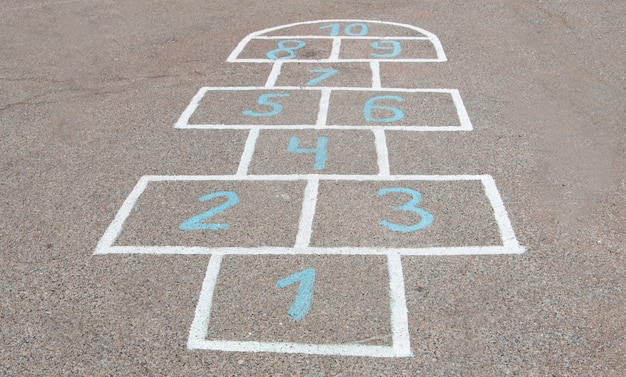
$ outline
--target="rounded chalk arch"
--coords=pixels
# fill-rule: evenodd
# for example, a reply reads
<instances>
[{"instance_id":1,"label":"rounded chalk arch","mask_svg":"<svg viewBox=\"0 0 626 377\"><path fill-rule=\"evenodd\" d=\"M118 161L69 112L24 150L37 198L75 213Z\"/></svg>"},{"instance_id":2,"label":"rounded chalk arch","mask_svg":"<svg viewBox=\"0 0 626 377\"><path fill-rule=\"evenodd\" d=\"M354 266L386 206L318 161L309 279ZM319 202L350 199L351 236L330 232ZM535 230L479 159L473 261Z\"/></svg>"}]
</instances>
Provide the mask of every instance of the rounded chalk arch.
<instances>
[{"instance_id":1,"label":"rounded chalk arch","mask_svg":"<svg viewBox=\"0 0 626 377\"><path fill-rule=\"evenodd\" d=\"M441 62L448 61L441 43L435 34L415 26L393 22L370 20L336 19L300 22L278 26L251 33L244 38L231 53L227 60L229 62L261 63L290 62ZM341 52L342 44L351 43L362 43L366 41L380 49L381 53L371 53L366 56L346 56ZM428 45L429 56L398 54L386 53L402 43ZM307 42L325 44L327 55L307 54L304 48ZM272 53L272 51L280 51L281 55Z\"/></svg>"}]
</instances>

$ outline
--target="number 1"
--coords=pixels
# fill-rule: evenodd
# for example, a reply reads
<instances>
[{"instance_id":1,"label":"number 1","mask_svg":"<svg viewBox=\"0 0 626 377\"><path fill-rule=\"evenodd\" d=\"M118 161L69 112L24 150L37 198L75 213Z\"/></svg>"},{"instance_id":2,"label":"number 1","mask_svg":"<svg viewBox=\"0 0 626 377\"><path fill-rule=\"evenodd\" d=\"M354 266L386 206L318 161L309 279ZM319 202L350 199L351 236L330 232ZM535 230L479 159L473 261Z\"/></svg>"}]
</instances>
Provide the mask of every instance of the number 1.
<instances>
[{"instance_id":1,"label":"number 1","mask_svg":"<svg viewBox=\"0 0 626 377\"><path fill-rule=\"evenodd\" d=\"M313 289L316 275L315 273L315 269L310 268L305 270L297 272L283 279L279 280L276 284L276 288L284 288L297 282L300 282L296 296L288 312L288 313L295 321L300 320L306 316L310 309L313 296Z\"/></svg>"}]
</instances>

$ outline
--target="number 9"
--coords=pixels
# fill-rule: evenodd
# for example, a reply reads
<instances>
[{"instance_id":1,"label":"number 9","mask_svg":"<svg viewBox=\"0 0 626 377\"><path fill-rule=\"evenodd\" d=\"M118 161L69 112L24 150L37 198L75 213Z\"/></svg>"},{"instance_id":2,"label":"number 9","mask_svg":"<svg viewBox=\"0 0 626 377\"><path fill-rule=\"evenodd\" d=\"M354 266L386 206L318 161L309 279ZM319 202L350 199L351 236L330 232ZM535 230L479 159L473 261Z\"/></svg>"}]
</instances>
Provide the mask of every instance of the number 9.
<instances>
[{"instance_id":1,"label":"number 9","mask_svg":"<svg viewBox=\"0 0 626 377\"><path fill-rule=\"evenodd\" d=\"M400 43L396 41L392 40L384 40L380 41L372 42L371 45L374 48L378 50L391 50L391 52L383 54L376 53L372 53L371 56L379 58L393 58L398 56L402 51Z\"/></svg>"}]
</instances>

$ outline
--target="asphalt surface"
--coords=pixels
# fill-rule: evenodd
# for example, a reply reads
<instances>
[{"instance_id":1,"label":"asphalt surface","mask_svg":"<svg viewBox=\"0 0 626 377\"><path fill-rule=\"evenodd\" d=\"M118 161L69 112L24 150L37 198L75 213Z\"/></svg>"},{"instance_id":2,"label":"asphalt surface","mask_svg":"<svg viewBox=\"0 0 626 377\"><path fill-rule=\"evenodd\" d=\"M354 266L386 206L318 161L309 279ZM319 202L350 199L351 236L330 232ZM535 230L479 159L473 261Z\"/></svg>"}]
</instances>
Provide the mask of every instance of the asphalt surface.
<instances>
[{"instance_id":1,"label":"asphalt surface","mask_svg":"<svg viewBox=\"0 0 626 377\"><path fill-rule=\"evenodd\" d=\"M626 152L626 66L626 4L618 1L445 2L367 1L174 2L170 1L3 1L0 17L0 209L0 376L622 376L626 367ZM305 23L252 40L241 52L240 59L266 59L272 50L279 59L301 41L307 45L292 52L308 62L284 63L278 77L272 63L226 61L249 33L294 23ZM414 30L395 25L409 25L436 34L448 59L444 62L380 62L378 68L357 59L403 52L399 57L435 59L438 51L426 40L413 40ZM414 92L418 89L458 89L473 130L440 130L464 125L451 92ZM324 70L338 70L328 79L328 113L320 122L324 92L307 84ZM190 129L174 127L202 87L210 87L188 119L190 125L220 125ZM318 62L335 50L329 32L343 37L338 62ZM394 118L401 107L404 116L382 124L375 119ZM320 139L328 142L322 159Z\"/></svg>"}]
</instances>

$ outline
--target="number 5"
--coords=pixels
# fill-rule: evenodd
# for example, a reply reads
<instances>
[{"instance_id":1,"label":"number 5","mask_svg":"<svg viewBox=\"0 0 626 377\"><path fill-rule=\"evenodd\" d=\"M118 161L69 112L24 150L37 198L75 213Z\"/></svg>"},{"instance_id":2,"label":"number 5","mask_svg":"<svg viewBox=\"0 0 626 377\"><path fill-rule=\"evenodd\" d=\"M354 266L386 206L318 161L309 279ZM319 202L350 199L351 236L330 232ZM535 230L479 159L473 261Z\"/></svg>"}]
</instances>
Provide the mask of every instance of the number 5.
<instances>
[{"instance_id":1,"label":"number 5","mask_svg":"<svg viewBox=\"0 0 626 377\"><path fill-rule=\"evenodd\" d=\"M416 224L407 226L395 224L384 220L380 222L381 225L397 232L411 232L423 229L430 225L433 221L434 218L432 214L416 206L420 202L421 198L420 192L411 189L395 187L396 188L386 188L378 190L377 194L381 196L385 195L389 193L396 192L411 195L411 200L402 205L394 208L397 210L410 212L418 214L422 219Z\"/></svg>"},{"instance_id":2,"label":"number 5","mask_svg":"<svg viewBox=\"0 0 626 377\"><path fill-rule=\"evenodd\" d=\"M265 112L259 112L248 110L243 111L244 116L245 115L259 117L266 117L273 116L278 114L282 111L283 107L279 104L274 102L269 101L268 99L276 97L287 97L290 95L286 93L277 93L275 94L264 94L260 96L257 102L260 105L271 106L272 110Z\"/></svg>"}]
</instances>

